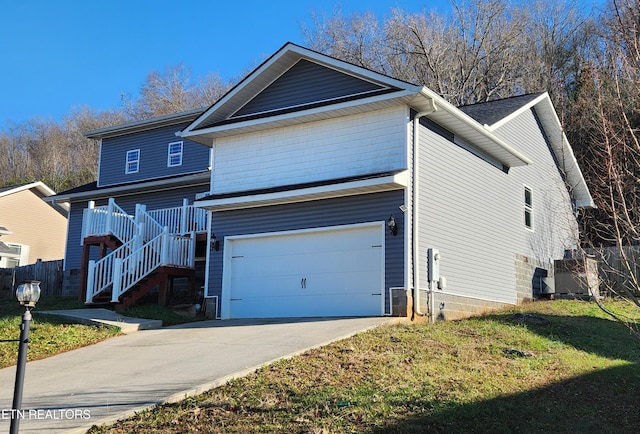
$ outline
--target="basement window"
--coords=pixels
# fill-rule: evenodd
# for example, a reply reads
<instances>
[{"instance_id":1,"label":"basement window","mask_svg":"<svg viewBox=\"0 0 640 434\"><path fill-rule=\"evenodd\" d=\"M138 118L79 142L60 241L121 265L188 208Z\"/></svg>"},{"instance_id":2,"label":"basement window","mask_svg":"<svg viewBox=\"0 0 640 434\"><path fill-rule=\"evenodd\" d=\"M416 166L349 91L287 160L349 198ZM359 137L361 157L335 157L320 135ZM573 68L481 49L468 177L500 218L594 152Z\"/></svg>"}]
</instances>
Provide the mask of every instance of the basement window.
<instances>
[{"instance_id":1,"label":"basement window","mask_svg":"<svg viewBox=\"0 0 640 434\"><path fill-rule=\"evenodd\" d=\"M183 141L169 143L168 148L168 156L167 167L173 167L182 165L183 145Z\"/></svg>"},{"instance_id":2,"label":"basement window","mask_svg":"<svg viewBox=\"0 0 640 434\"><path fill-rule=\"evenodd\" d=\"M140 149L133 150L127 151L126 158L126 163L125 174L137 173L139 171L140 155Z\"/></svg>"},{"instance_id":3,"label":"basement window","mask_svg":"<svg viewBox=\"0 0 640 434\"><path fill-rule=\"evenodd\" d=\"M533 208L532 191L530 187L524 186L524 215L525 227L530 230L533 230Z\"/></svg>"}]
</instances>

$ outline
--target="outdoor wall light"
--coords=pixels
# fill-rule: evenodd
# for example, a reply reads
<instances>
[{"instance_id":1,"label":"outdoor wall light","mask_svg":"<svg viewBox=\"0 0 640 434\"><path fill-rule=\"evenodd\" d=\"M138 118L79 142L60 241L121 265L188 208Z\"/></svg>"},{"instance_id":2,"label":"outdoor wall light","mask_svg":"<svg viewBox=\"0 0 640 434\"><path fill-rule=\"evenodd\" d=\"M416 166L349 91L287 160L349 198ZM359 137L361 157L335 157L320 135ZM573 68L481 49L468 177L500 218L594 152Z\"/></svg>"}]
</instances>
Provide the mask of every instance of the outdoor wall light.
<instances>
[{"instance_id":1,"label":"outdoor wall light","mask_svg":"<svg viewBox=\"0 0 640 434\"><path fill-rule=\"evenodd\" d=\"M35 306L36 302L39 300L41 291L39 285L40 281L29 281L20 284L16 290L16 297L21 305L26 307L22 317L21 330L19 341L19 348L12 408L13 409L10 427L10 434L16 434L19 432L20 413L22 401L22 396L29 338L29 333L30 323L32 319L31 311Z\"/></svg>"},{"instance_id":2,"label":"outdoor wall light","mask_svg":"<svg viewBox=\"0 0 640 434\"><path fill-rule=\"evenodd\" d=\"M398 232L398 228L394 217L393 216L391 214L387 222L387 225L392 235L396 236Z\"/></svg>"},{"instance_id":3,"label":"outdoor wall light","mask_svg":"<svg viewBox=\"0 0 640 434\"><path fill-rule=\"evenodd\" d=\"M212 232L210 246L212 250L219 251L220 245L220 243L216 236Z\"/></svg>"}]
</instances>

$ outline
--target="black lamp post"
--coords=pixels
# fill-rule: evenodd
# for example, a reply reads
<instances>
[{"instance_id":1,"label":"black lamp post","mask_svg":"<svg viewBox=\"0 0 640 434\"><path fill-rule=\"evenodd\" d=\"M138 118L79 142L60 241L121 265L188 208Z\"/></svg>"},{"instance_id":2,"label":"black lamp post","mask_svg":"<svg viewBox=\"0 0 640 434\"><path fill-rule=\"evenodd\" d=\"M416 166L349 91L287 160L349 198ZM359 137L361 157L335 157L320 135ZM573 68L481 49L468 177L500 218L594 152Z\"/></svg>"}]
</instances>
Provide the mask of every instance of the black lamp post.
<instances>
[{"instance_id":1,"label":"black lamp post","mask_svg":"<svg viewBox=\"0 0 640 434\"><path fill-rule=\"evenodd\" d=\"M32 319L31 311L34 307L40 296L40 292L39 281L28 281L18 286L16 290L16 296L18 300L25 308L22 318L18 357L12 409L12 416L10 428L10 434L18 434L20 418L20 414L24 381L24 375L26 364L30 323Z\"/></svg>"}]
</instances>

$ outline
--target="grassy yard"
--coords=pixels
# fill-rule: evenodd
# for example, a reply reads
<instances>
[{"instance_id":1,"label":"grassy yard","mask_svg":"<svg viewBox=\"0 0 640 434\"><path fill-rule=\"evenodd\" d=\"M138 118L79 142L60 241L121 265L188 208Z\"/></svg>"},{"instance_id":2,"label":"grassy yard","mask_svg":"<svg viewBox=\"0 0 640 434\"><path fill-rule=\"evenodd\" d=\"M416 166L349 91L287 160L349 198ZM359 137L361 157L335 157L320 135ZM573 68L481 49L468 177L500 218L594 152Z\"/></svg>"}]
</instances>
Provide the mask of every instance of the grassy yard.
<instances>
[{"instance_id":1,"label":"grassy yard","mask_svg":"<svg viewBox=\"0 0 640 434\"><path fill-rule=\"evenodd\" d=\"M399 324L382 327L266 367L251 375L179 403L164 405L108 427L94 427L90 433L175 433L179 432L234 433L256 432L275 433L432 433L508 432L599 433L640 433L640 342L622 326L606 317L593 303L577 301L546 301L467 320L435 324Z\"/></svg>"},{"instance_id":2,"label":"grassy yard","mask_svg":"<svg viewBox=\"0 0 640 434\"><path fill-rule=\"evenodd\" d=\"M69 320L49 315L39 315L37 311L69 309L84 307L75 297L43 297L32 311L33 319L30 326L28 360L37 360L77 348L89 345L119 334L119 329L112 327L95 327L69 323ZM15 299L0 299L0 368L17 364L18 343L22 314L24 310ZM12 342L5 341L16 340Z\"/></svg>"},{"instance_id":3,"label":"grassy yard","mask_svg":"<svg viewBox=\"0 0 640 434\"><path fill-rule=\"evenodd\" d=\"M89 326L73 323L69 319L48 315L39 315L39 311L52 310L62 310L84 308L84 304L78 301L76 297L43 297L32 311L33 318L30 329L30 340L28 353L28 360L37 360L74 349L93 344L119 334L119 329L112 327L103 327ZM9 299L0 299L0 369L17 363L18 342L22 315L24 308L19 305L15 298ZM156 305L144 305L131 307L118 313L126 316L162 320L164 326L168 326L202 320L202 316L192 318L179 315L167 307Z\"/></svg>"}]
</instances>

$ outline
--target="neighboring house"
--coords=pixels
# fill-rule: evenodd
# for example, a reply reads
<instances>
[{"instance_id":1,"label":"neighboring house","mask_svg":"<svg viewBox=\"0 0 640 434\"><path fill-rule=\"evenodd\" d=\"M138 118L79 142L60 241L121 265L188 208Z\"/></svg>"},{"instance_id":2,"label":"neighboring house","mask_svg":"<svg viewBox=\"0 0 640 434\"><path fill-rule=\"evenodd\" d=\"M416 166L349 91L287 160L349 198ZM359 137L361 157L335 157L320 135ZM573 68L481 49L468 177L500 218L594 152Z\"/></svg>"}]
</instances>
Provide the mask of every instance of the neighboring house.
<instances>
[{"instance_id":1,"label":"neighboring house","mask_svg":"<svg viewBox=\"0 0 640 434\"><path fill-rule=\"evenodd\" d=\"M64 204L60 205L47 203L43 199L56 193L42 182L31 183L0 188L0 268L12 268L34 263L39 259L46 261L64 258L68 207Z\"/></svg>"},{"instance_id":2,"label":"neighboring house","mask_svg":"<svg viewBox=\"0 0 640 434\"><path fill-rule=\"evenodd\" d=\"M80 205L97 197L144 204L148 197L163 200L170 192L149 192L140 180L126 185L128 163L146 166L145 145L156 150L148 156L167 158L166 148L177 139L203 153L202 168L206 181L188 183L191 195L174 195L195 201L195 206L209 212L205 253L204 296L220 318L383 315L404 313L403 297L412 307L409 314L451 319L531 299L538 278L553 273L553 261L577 245L576 209L594 204L547 94L527 95L458 109L427 88L385 76L288 43L218 101L181 124L144 123L94 132L90 136L102 138L100 174L110 173L114 185L87 189L58 195L72 204L66 265L80 266ZM157 165L153 175L166 175L167 168ZM154 135L154 142L141 138Z\"/></svg>"}]
</instances>

